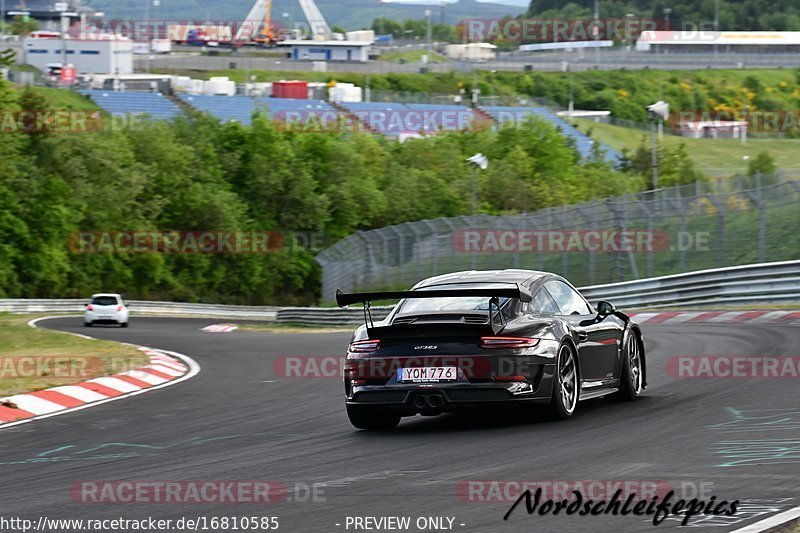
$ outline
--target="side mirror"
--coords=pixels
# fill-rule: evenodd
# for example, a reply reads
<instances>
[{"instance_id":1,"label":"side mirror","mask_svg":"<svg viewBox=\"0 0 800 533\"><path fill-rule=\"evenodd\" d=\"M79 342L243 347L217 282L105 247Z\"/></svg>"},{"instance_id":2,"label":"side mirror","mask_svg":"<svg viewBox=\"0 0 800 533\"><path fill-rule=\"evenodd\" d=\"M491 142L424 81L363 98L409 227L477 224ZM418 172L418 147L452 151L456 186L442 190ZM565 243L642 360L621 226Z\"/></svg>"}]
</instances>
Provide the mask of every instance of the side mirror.
<instances>
[{"instance_id":1,"label":"side mirror","mask_svg":"<svg viewBox=\"0 0 800 533\"><path fill-rule=\"evenodd\" d=\"M597 305L597 311L599 316L607 316L613 314L616 310L613 304L607 301L600 301Z\"/></svg>"},{"instance_id":2,"label":"side mirror","mask_svg":"<svg viewBox=\"0 0 800 533\"><path fill-rule=\"evenodd\" d=\"M84 306L84 307L88 307L89 305L89 303L85 303Z\"/></svg>"}]
</instances>

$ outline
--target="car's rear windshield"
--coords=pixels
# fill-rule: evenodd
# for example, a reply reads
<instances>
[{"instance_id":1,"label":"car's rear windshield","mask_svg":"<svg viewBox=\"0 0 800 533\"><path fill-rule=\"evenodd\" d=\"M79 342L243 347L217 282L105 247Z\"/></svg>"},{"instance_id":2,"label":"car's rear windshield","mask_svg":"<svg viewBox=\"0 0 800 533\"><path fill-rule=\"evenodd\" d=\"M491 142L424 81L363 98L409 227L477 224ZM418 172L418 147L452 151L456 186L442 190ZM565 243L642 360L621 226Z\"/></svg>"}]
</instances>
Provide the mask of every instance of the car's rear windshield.
<instances>
[{"instance_id":1,"label":"car's rear windshield","mask_svg":"<svg viewBox=\"0 0 800 533\"><path fill-rule=\"evenodd\" d=\"M481 296L455 296L449 297L422 299L406 299L398 310L399 314L419 314L429 312L489 312L489 297ZM460 284L456 285L434 286L424 288L419 290L443 290L474 289L510 288L508 284ZM501 307L510 299L502 296L500 302Z\"/></svg>"},{"instance_id":2,"label":"car's rear windshield","mask_svg":"<svg viewBox=\"0 0 800 533\"><path fill-rule=\"evenodd\" d=\"M113 305L117 305L117 301L116 297L108 296L97 296L93 297L91 303L95 305L108 306Z\"/></svg>"}]
</instances>

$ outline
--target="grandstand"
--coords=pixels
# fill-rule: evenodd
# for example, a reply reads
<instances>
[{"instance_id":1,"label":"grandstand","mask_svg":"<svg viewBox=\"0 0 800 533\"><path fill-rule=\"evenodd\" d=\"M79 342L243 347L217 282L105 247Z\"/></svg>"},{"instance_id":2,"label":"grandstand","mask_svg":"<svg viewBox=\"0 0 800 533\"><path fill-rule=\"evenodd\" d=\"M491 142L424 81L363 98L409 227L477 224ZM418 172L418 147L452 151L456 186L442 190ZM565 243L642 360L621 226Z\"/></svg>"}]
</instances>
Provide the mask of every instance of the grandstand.
<instances>
[{"instance_id":1,"label":"grandstand","mask_svg":"<svg viewBox=\"0 0 800 533\"><path fill-rule=\"evenodd\" d=\"M577 150L585 158L591 157L595 141L572 126L547 108L540 107L486 106L481 109L487 113L500 125L510 122L518 123L528 116L534 116L542 118L552 123L561 130L562 134L573 139ZM605 159L610 162L615 163L621 159L622 155L601 142L600 146L605 152Z\"/></svg>"},{"instance_id":2,"label":"grandstand","mask_svg":"<svg viewBox=\"0 0 800 533\"><path fill-rule=\"evenodd\" d=\"M341 103L342 107L361 122L367 125L372 131L391 137L399 137L406 134L435 133L441 131L456 131L470 128L481 119L471 109L457 105L419 104L413 103L358 102L360 103Z\"/></svg>"},{"instance_id":3,"label":"grandstand","mask_svg":"<svg viewBox=\"0 0 800 533\"><path fill-rule=\"evenodd\" d=\"M182 114L181 109L167 97L159 93L145 92L121 92L97 90L85 90L80 93L89 97L98 105L107 112L113 115L148 115L152 118L170 120Z\"/></svg>"},{"instance_id":4,"label":"grandstand","mask_svg":"<svg viewBox=\"0 0 800 533\"><path fill-rule=\"evenodd\" d=\"M364 125L370 131L402 140L403 136L469 129L489 117L500 126L509 122L518 123L528 116L540 117L554 124L566 136L572 138L579 153L586 158L591 156L595 141L572 126L547 108L535 107L486 106L477 111L464 106L414 103L362 102L340 104L336 107L322 100L275 98L256 98L244 96L229 96L180 94L179 98L186 104L203 113L208 113L223 122L235 121L250 126L253 113L262 112L271 118L304 125L320 123L350 127L354 118ZM167 97L158 93L89 90L81 91L108 112L114 114L146 114L158 119L171 119L181 114L181 109ZM601 143L607 161L616 162L620 160L621 154Z\"/></svg>"},{"instance_id":5,"label":"grandstand","mask_svg":"<svg viewBox=\"0 0 800 533\"><path fill-rule=\"evenodd\" d=\"M244 96L225 96L180 94L179 99L201 112L208 113L223 122L235 121L250 126L253 114L257 112L266 113L269 118L279 118L290 112L295 116L310 113L328 113L335 114L336 110L329 104L322 100L314 100L279 98L255 98Z\"/></svg>"}]
</instances>

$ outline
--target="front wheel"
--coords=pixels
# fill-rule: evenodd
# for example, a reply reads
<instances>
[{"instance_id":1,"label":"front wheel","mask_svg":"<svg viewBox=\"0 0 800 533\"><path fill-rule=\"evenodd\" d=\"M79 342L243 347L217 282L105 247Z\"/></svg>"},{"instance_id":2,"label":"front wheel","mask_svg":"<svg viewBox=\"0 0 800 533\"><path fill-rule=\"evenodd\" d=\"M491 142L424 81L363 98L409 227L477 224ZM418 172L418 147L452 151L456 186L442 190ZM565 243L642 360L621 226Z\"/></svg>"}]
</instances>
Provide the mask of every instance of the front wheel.
<instances>
[{"instance_id":1,"label":"front wheel","mask_svg":"<svg viewBox=\"0 0 800 533\"><path fill-rule=\"evenodd\" d=\"M575 351L570 344L564 342L559 349L553 381L553 388L552 397L549 407L551 419L564 420L570 418L573 414L577 404L579 395L579 378L577 362Z\"/></svg>"},{"instance_id":2,"label":"front wheel","mask_svg":"<svg viewBox=\"0 0 800 533\"><path fill-rule=\"evenodd\" d=\"M128 322L122 322L124 323L120 323L120 327L125 328L127 328L129 324Z\"/></svg>"},{"instance_id":3,"label":"front wheel","mask_svg":"<svg viewBox=\"0 0 800 533\"><path fill-rule=\"evenodd\" d=\"M383 412L375 410L372 406L362 405L354 405L346 404L347 414L351 424L358 429L369 430L387 430L394 429L399 423L401 417L384 411Z\"/></svg>"},{"instance_id":4,"label":"front wheel","mask_svg":"<svg viewBox=\"0 0 800 533\"><path fill-rule=\"evenodd\" d=\"M640 342L636 333L631 331L622 354L623 358L623 363L620 388L618 392L614 395L614 399L621 401L633 401L640 395L644 387L644 361Z\"/></svg>"}]
</instances>

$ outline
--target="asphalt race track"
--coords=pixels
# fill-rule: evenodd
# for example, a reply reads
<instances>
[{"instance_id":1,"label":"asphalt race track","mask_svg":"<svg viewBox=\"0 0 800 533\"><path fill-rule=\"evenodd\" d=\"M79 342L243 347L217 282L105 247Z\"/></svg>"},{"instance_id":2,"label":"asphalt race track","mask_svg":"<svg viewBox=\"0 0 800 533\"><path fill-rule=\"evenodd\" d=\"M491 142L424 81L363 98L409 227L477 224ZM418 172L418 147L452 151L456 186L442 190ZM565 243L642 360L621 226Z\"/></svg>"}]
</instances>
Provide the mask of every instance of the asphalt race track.
<instances>
[{"instance_id":1,"label":"asphalt race track","mask_svg":"<svg viewBox=\"0 0 800 533\"><path fill-rule=\"evenodd\" d=\"M80 317L45 320L41 326L175 351L192 357L203 368L197 377L173 387L0 431L0 498L3 516L66 518L148 518L278 516L281 532L346 531L346 516L412 516L454 516L454 531L653 531L652 516L528 516L522 504L505 523L502 518L513 502L466 502L455 493L468 480L656 480L671 483L679 493L701 488L721 500L742 500L738 516L691 522L702 531L730 531L800 504L800 411L797 379L675 379L666 372L668 359L678 355L798 355L800 328L789 326L713 325L645 326L650 388L638 402L622 404L596 400L580 404L575 418L566 422L459 416L404 419L397 431L385 433L356 432L349 424L344 411L341 382L337 379L284 379L273 372L273 362L280 356L341 355L350 333L269 333L240 331L226 334L203 333L200 328L221 320L133 318L129 329L81 327ZM289 490L287 501L272 505L208 505L96 504L76 503L70 498L69 487L81 480L253 480L280 480ZM667 519L656 530L673 530L679 522ZM319 483L315 502L304 491Z\"/></svg>"}]
</instances>

